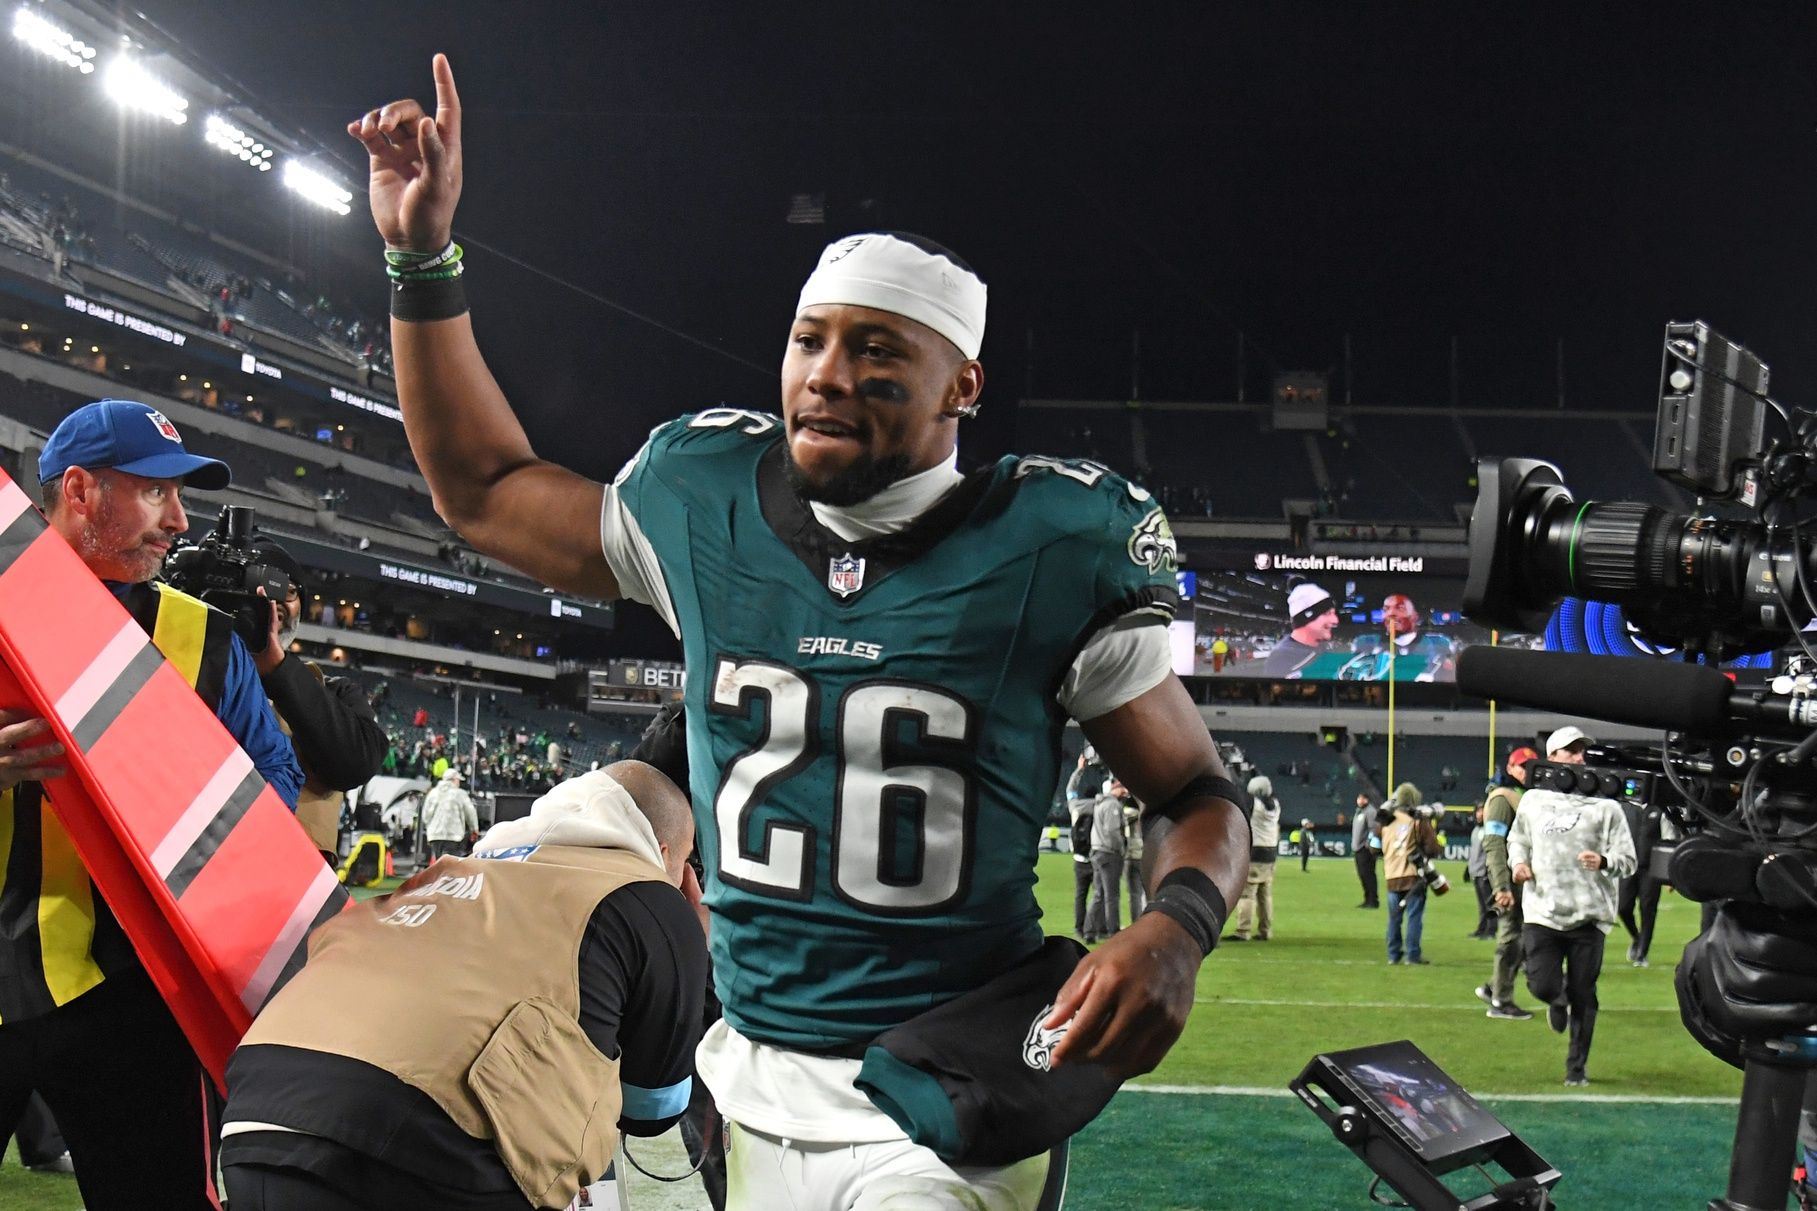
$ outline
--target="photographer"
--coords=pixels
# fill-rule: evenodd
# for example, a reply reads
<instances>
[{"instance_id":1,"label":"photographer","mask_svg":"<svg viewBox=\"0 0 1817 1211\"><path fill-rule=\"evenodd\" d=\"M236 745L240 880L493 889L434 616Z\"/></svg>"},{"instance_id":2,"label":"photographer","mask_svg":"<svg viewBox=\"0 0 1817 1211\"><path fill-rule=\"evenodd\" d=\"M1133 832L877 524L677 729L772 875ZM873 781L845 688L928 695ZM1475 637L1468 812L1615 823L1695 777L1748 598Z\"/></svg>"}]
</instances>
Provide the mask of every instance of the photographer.
<instances>
[{"instance_id":1,"label":"photographer","mask_svg":"<svg viewBox=\"0 0 1817 1211\"><path fill-rule=\"evenodd\" d=\"M1515 748L1505 763L1506 782L1491 789L1485 797L1482 848L1490 882L1493 910L1497 915L1494 956L1491 982L1477 987L1476 995L1488 1005L1486 1016L1504 1020L1530 1020L1533 1014L1513 1001L1514 979L1525 958L1520 936L1524 922L1508 856L1508 837L1514 823L1527 777L1528 763L1538 760L1538 753L1530 747Z\"/></svg>"},{"instance_id":2,"label":"photographer","mask_svg":"<svg viewBox=\"0 0 1817 1211\"><path fill-rule=\"evenodd\" d=\"M1523 795L1508 841L1514 883L1521 884L1527 986L1535 997L1548 1003L1548 1023L1557 1034L1570 1030L1565 1086L1588 1085L1586 1068L1598 1007L1596 984L1601 970L1605 938L1616 922L1616 880L1634 873L1637 857L1624 815L1616 801L1539 788ZM1547 740L1549 762L1582 765L1589 737L1572 725L1555 730Z\"/></svg>"},{"instance_id":3,"label":"photographer","mask_svg":"<svg viewBox=\"0 0 1817 1211\"><path fill-rule=\"evenodd\" d=\"M1252 799L1251 822L1252 837L1249 873L1234 916L1235 928L1230 940L1241 942L1250 940L1252 924L1257 938L1264 941L1271 940L1273 924L1272 892L1277 861L1282 804L1274 794L1271 781L1263 774L1250 779L1247 790Z\"/></svg>"},{"instance_id":4,"label":"photographer","mask_svg":"<svg viewBox=\"0 0 1817 1211\"><path fill-rule=\"evenodd\" d=\"M0 711L0 817L7 825L0 847L0 913L19 926L0 939L7 978L0 980L0 1117L9 1121L36 1087L64 1132L86 1206L96 1211L149 1207L202 1211L219 1206L213 1191L205 1076L193 1050L80 861L46 796L44 782L59 775L59 746L32 747L47 729L43 721ZM218 491L231 481L225 463L188 454L173 423L146 404L109 399L82 406L56 426L38 462L47 521L116 597L219 719L281 799L294 807L302 775L261 689L251 656L224 614L154 580L174 539L189 527L181 496L185 486Z\"/></svg>"},{"instance_id":5,"label":"photographer","mask_svg":"<svg viewBox=\"0 0 1817 1211\"><path fill-rule=\"evenodd\" d=\"M1408 781L1397 786L1384 809L1382 837L1388 904L1386 937L1388 964L1427 965L1421 946L1428 880L1424 872L1443 849L1427 813L1416 811L1424 799L1418 788Z\"/></svg>"},{"instance_id":6,"label":"photographer","mask_svg":"<svg viewBox=\"0 0 1817 1211\"><path fill-rule=\"evenodd\" d=\"M325 676L319 666L287 651L301 614L302 575L300 566L284 548L267 538L254 542L251 552L267 565L281 569L289 578L288 591L273 609L269 641L254 657L262 686L292 741L305 776L297 807L297 819L332 867L338 859L340 821L345 792L361 786L381 769L389 741L362 689L353 679Z\"/></svg>"}]
</instances>

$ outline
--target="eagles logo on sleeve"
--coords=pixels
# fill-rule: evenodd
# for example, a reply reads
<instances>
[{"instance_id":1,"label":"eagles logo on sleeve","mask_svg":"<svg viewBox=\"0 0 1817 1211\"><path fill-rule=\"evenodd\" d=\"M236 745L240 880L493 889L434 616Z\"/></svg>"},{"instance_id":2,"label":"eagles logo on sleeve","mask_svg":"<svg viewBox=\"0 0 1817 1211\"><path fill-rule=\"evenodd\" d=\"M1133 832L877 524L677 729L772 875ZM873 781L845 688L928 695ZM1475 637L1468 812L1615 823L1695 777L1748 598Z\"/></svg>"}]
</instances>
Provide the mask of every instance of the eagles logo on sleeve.
<instances>
[{"instance_id":1,"label":"eagles logo on sleeve","mask_svg":"<svg viewBox=\"0 0 1817 1211\"><path fill-rule=\"evenodd\" d=\"M1039 1071L1050 1071L1053 1052L1067 1031L1069 1023L1050 1029L1044 1027L1043 1023L1053 1010L1053 1004L1049 1003L1041 1008L1034 1016L1024 1040L1022 1052L1023 1061L1029 1068Z\"/></svg>"},{"instance_id":2,"label":"eagles logo on sleeve","mask_svg":"<svg viewBox=\"0 0 1817 1211\"><path fill-rule=\"evenodd\" d=\"M1128 541L1128 552L1131 560L1151 573L1176 571L1178 563L1177 544L1169 523L1162 509L1157 507L1146 514L1135 526Z\"/></svg>"}]
</instances>

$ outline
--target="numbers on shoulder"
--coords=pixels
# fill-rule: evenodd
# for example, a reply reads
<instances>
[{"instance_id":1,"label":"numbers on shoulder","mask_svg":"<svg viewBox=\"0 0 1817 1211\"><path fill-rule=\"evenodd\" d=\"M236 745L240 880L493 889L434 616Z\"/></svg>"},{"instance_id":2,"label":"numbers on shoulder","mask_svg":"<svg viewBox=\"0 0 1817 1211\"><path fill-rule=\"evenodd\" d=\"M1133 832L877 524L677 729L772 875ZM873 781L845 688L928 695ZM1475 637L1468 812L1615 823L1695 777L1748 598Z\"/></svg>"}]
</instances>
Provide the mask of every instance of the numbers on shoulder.
<instances>
[{"instance_id":1,"label":"numbers on shoulder","mask_svg":"<svg viewBox=\"0 0 1817 1211\"><path fill-rule=\"evenodd\" d=\"M737 427L741 433L751 436L763 435L780 426L781 420L776 415L753 410L728 407L720 407L705 410L688 419L688 429L724 429Z\"/></svg>"},{"instance_id":2,"label":"numbers on shoulder","mask_svg":"<svg viewBox=\"0 0 1817 1211\"><path fill-rule=\"evenodd\" d=\"M1087 459L1062 458L1040 455L1031 455L1019 458L1012 475L1019 480L1041 472L1057 475L1089 488L1121 486L1135 502L1144 503L1151 499L1151 494L1145 489L1118 476L1101 463Z\"/></svg>"}]
</instances>

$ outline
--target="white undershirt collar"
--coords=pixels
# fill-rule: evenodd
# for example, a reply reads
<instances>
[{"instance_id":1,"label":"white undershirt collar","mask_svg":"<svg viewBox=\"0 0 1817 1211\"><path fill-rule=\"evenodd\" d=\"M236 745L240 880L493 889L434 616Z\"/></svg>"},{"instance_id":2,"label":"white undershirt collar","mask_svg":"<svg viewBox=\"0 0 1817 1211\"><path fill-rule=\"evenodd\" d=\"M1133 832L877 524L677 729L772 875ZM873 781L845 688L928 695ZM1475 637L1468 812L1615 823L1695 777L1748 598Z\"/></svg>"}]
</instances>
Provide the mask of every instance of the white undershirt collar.
<instances>
[{"instance_id":1,"label":"white undershirt collar","mask_svg":"<svg viewBox=\"0 0 1817 1211\"><path fill-rule=\"evenodd\" d=\"M957 468L956 448L943 462L929 469L897 481L867 500L851 506L834 506L818 502L809 503L818 522L843 540L855 542L903 530L922 515L964 478Z\"/></svg>"}]
</instances>

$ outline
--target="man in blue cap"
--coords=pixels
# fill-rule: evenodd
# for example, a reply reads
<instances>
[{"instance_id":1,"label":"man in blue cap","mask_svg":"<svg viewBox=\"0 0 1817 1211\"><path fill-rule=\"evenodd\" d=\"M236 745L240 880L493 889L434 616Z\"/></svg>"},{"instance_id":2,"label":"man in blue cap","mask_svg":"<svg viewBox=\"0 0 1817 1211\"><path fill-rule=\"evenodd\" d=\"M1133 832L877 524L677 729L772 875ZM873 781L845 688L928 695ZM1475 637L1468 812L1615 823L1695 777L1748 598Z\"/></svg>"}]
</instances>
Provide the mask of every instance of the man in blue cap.
<instances>
[{"instance_id":1,"label":"man in blue cap","mask_svg":"<svg viewBox=\"0 0 1817 1211\"><path fill-rule=\"evenodd\" d=\"M205 1075L188 1043L78 859L70 839L44 800L42 783L62 774L60 746L39 743L49 729L42 719L0 710L0 1015L0 1122L11 1121L35 1087L63 1129L86 1206L94 1211L154 1206L189 1211L216 1208ZM109 588L210 706L281 798L294 808L302 778L294 753L271 711L252 659L227 616L154 580L174 539L189 527L181 497L184 486L220 490L231 481L226 464L188 453L174 424L148 404L105 399L76 409L54 430L38 462L47 521Z\"/></svg>"}]
</instances>

